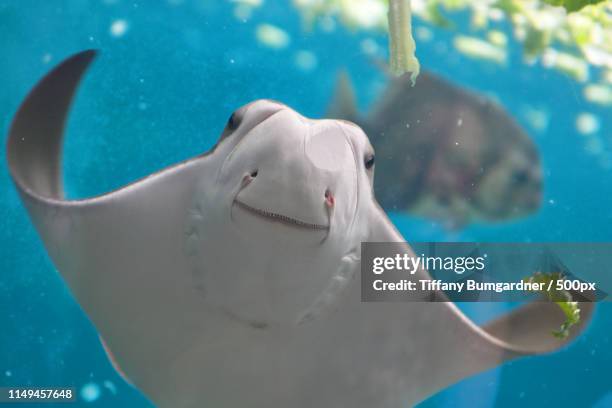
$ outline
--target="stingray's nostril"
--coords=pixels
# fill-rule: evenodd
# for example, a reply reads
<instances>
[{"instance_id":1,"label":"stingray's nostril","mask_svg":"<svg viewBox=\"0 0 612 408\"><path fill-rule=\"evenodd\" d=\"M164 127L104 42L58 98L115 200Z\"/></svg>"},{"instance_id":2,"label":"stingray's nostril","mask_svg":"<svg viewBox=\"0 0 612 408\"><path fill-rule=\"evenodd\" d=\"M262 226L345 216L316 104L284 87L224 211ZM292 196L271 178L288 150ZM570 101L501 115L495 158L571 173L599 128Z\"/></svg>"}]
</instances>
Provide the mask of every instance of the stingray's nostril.
<instances>
[{"instance_id":1,"label":"stingray's nostril","mask_svg":"<svg viewBox=\"0 0 612 408\"><path fill-rule=\"evenodd\" d=\"M242 180L242 188L246 187L248 185L256 178L258 174L258 170L254 170L249 174L245 174Z\"/></svg>"},{"instance_id":2,"label":"stingray's nostril","mask_svg":"<svg viewBox=\"0 0 612 408\"><path fill-rule=\"evenodd\" d=\"M333 207L335 203L335 199L332 193L329 189L326 189L324 196L325 198L325 203L329 208Z\"/></svg>"}]
</instances>

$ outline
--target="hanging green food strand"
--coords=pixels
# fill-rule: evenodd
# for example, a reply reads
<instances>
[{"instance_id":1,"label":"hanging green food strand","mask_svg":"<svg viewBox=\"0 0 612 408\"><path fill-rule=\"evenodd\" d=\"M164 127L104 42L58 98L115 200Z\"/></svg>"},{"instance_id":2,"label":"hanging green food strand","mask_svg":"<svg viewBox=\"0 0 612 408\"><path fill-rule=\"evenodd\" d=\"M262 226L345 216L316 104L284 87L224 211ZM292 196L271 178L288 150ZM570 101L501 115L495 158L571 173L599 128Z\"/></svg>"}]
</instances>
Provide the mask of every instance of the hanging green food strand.
<instances>
[{"instance_id":1,"label":"hanging green food strand","mask_svg":"<svg viewBox=\"0 0 612 408\"><path fill-rule=\"evenodd\" d=\"M410 71L413 86L420 70L420 65L415 55L416 45L412 35L411 13L410 0L389 0L388 22L389 28L390 69L393 74L399 76Z\"/></svg>"}]
</instances>

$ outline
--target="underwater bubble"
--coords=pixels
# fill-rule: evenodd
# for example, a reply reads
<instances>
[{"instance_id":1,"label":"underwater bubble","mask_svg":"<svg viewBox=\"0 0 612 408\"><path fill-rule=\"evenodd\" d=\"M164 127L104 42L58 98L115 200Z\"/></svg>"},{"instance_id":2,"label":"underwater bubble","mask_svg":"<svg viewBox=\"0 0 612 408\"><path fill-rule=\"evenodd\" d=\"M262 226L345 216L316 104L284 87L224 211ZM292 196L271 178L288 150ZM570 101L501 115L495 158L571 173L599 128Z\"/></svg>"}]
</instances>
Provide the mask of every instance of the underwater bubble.
<instances>
[{"instance_id":1,"label":"underwater bubble","mask_svg":"<svg viewBox=\"0 0 612 408\"><path fill-rule=\"evenodd\" d=\"M309 51L305 50L301 50L295 53L295 63L298 68L304 71L310 71L316 68L318 64L318 60L315 54Z\"/></svg>"},{"instance_id":2,"label":"underwater bubble","mask_svg":"<svg viewBox=\"0 0 612 408\"><path fill-rule=\"evenodd\" d=\"M603 153L604 149L603 143L600 139L596 137L593 137L588 139L585 145L585 151L590 154L593 155L598 155L602 153Z\"/></svg>"},{"instance_id":3,"label":"underwater bubble","mask_svg":"<svg viewBox=\"0 0 612 408\"><path fill-rule=\"evenodd\" d=\"M114 395L118 392L114 383L108 380L106 380L103 382L103 386L106 388Z\"/></svg>"},{"instance_id":4,"label":"underwater bubble","mask_svg":"<svg viewBox=\"0 0 612 408\"><path fill-rule=\"evenodd\" d=\"M336 27L336 23L334 19L330 16L323 16L320 20L319 24L322 30L326 32L330 32L334 31Z\"/></svg>"},{"instance_id":5,"label":"underwater bubble","mask_svg":"<svg viewBox=\"0 0 612 408\"><path fill-rule=\"evenodd\" d=\"M600 127L600 123L598 117L591 113L586 112L582 112L576 117L576 121L575 125L578 132L584 135L592 134L598 131Z\"/></svg>"},{"instance_id":6,"label":"underwater bubble","mask_svg":"<svg viewBox=\"0 0 612 408\"><path fill-rule=\"evenodd\" d=\"M231 0L231 2L244 5L249 6L254 8L259 7L263 4L263 0Z\"/></svg>"},{"instance_id":7,"label":"underwater bubble","mask_svg":"<svg viewBox=\"0 0 612 408\"><path fill-rule=\"evenodd\" d=\"M6 370L5 372L5 376L7 377L11 377L12 376L12 372L10 370Z\"/></svg>"},{"instance_id":8,"label":"underwater bubble","mask_svg":"<svg viewBox=\"0 0 612 408\"><path fill-rule=\"evenodd\" d=\"M367 39L362 40L360 44L361 51L365 54L370 55L376 55L380 54L381 50L379 45L376 42L376 41L370 38L365 38Z\"/></svg>"},{"instance_id":9,"label":"underwater bubble","mask_svg":"<svg viewBox=\"0 0 612 408\"><path fill-rule=\"evenodd\" d=\"M109 31L112 36L117 38L121 37L126 33L128 28L128 24L126 20L120 19L114 21L113 22L110 27Z\"/></svg>"},{"instance_id":10,"label":"underwater bubble","mask_svg":"<svg viewBox=\"0 0 612 408\"><path fill-rule=\"evenodd\" d=\"M98 399L101 395L101 391L98 385L92 382L93 383L88 383L83 386L80 391L80 395L82 399L86 402L92 402Z\"/></svg>"},{"instance_id":11,"label":"underwater bubble","mask_svg":"<svg viewBox=\"0 0 612 408\"><path fill-rule=\"evenodd\" d=\"M248 21L251 17L252 15L253 9L251 6L243 4L237 4L233 12L234 17L238 20L244 22Z\"/></svg>"},{"instance_id":12,"label":"underwater bubble","mask_svg":"<svg viewBox=\"0 0 612 408\"><path fill-rule=\"evenodd\" d=\"M283 30L273 25L269 24L259 24L256 29L256 37L259 42L264 45L271 48L278 49L286 48L290 42L290 38L288 34Z\"/></svg>"},{"instance_id":13,"label":"underwater bubble","mask_svg":"<svg viewBox=\"0 0 612 408\"><path fill-rule=\"evenodd\" d=\"M237 3L234 9L234 17L239 20L245 22L251 18L254 9L259 7L263 4L263 0L232 0L233 3Z\"/></svg>"},{"instance_id":14,"label":"underwater bubble","mask_svg":"<svg viewBox=\"0 0 612 408\"><path fill-rule=\"evenodd\" d=\"M583 93L586 100L592 103L601 105L606 106L612 105L612 88L609 86L601 84L589 84L584 88Z\"/></svg>"},{"instance_id":15,"label":"underwater bubble","mask_svg":"<svg viewBox=\"0 0 612 408\"><path fill-rule=\"evenodd\" d=\"M425 42L431 41L433 38L433 33L429 28L422 26L420 26L416 28L415 33L418 40Z\"/></svg>"},{"instance_id":16,"label":"underwater bubble","mask_svg":"<svg viewBox=\"0 0 612 408\"><path fill-rule=\"evenodd\" d=\"M527 105L522 108L522 113L529 125L533 127L536 131L545 131L548 127L550 118L548 113L546 109L540 107L536 107Z\"/></svg>"},{"instance_id":17,"label":"underwater bubble","mask_svg":"<svg viewBox=\"0 0 612 408\"><path fill-rule=\"evenodd\" d=\"M436 43L435 41L434 49L436 53L441 54L445 54L448 52L448 48L447 44L443 41L437 41Z\"/></svg>"},{"instance_id":18,"label":"underwater bubble","mask_svg":"<svg viewBox=\"0 0 612 408\"><path fill-rule=\"evenodd\" d=\"M42 62L45 64L48 64L52 59L52 54L48 53L45 53L42 58Z\"/></svg>"}]
</instances>

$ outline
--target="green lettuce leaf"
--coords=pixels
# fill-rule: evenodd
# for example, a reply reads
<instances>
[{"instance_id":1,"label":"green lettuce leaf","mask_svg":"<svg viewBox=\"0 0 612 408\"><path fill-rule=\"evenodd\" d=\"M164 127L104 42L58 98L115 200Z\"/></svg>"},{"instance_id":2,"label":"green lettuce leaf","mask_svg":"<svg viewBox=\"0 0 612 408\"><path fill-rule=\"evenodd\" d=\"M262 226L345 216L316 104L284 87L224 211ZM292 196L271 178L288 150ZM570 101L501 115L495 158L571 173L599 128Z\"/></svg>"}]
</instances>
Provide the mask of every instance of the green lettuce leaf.
<instances>
[{"instance_id":1,"label":"green lettuce leaf","mask_svg":"<svg viewBox=\"0 0 612 408\"><path fill-rule=\"evenodd\" d=\"M568 12L572 12L577 11L583 8L588 5L600 3L606 0L542 0L546 3L555 6L563 6Z\"/></svg>"},{"instance_id":2,"label":"green lettuce leaf","mask_svg":"<svg viewBox=\"0 0 612 408\"><path fill-rule=\"evenodd\" d=\"M543 283L546 288L549 282L553 281L552 290L550 291L545 290L541 292L546 296L548 300L556 303L565 315L565 320L561 325L559 329L552 332L552 335L563 340L569 336L571 327L580 322L580 309L577 302L572 300L572 295L568 291L555 289L554 282L565 279L561 273L548 273L536 272L532 276L522 279L527 282Z\"/></svg>"}]
</instances>

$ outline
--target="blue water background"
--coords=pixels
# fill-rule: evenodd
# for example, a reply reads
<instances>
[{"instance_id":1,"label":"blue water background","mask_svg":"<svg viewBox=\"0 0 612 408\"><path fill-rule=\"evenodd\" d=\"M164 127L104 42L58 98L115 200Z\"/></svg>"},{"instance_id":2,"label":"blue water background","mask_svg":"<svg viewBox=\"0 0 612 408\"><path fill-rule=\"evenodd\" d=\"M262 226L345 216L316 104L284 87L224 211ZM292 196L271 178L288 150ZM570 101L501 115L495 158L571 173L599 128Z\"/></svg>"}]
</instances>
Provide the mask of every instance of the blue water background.
<instances>
[{"instance_id":1,"label":"blue water background","mask_svg":"<svg viewBox=\"0 0 612 408\"><path fill-rule=\"evenodd\" d=\"M64 160L66 189L71 197L83 197L111 190L164 167L203 152L213 145L233 109L256 98L273 98L284 102L307 116L322 117L330 99L336 73L341 68L348 68L356 85L361 109L365 111L384 87L385 77L361 50L362 40L371 39L385 49L386 36L347 30L338 25L332 32L304 25L295 9L288 2L267 0L246 22L233 17L234 3L202 0L167 1L70 1L1 0L0 13L0 131L5 135L16 108L33 84L55 64L76 51L91 48L102 50L81 88L69 121ZM545 199L540 212L526 219L497 225L478 224L452 233L429 220L393 215L393 219L408 240L553 241L612 241L612 171L585 149L585 137L575 130L576 114L590 111L602 120L597 136L604 145L604 156L612 151L612 116L609 110L587 103L582 97L582 85L560 73L522 63L520 46L511 42L509 63L505 67L466 58L452 49L452 33L432 28L434 40L419 45L418 55L423 66L459 84L496 97L533 136L545 167ZM0 385L72 385L93 401L78 404L95 407L149 407L150 403L116 374L99 344L97 334L72 298L50 263L8 177L3 143L0 164ZM550 355L519 360L461 382L424 402L420 407L612 407L612 304L601 304L588 331L568 348ZM260 45L254 36L256 25L269 22L286 30L292 39L288 48L277 50ZM549 125L545 132L532 127L524 114L526 104L549 111ZM302 49L316 54L318 63L312 70L296 66L296 53ZM473 304L467 312L481 322L504 308L501 304L488 309ZM109 29L116 19L126 20L128 29L122 37L111 36Z\"/></svg>"}]
</instances>

